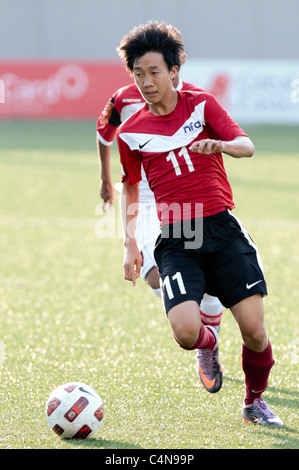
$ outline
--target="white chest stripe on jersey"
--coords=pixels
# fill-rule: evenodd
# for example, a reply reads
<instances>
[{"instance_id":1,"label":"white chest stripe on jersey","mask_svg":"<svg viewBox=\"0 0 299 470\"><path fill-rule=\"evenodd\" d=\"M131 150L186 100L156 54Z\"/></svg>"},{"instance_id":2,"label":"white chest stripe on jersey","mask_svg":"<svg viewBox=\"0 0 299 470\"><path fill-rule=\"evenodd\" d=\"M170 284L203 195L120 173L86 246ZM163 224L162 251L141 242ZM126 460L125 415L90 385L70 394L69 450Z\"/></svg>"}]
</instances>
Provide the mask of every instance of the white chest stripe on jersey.
<instances>
[{"instance_id":1,"label":"white chest stripe on jersey","mask_svg":"<svg viewBox=\"0 0 299 470\"><path fill-rule=\"evenodd\" d=\"M126 105L122 108L121 115L121 121L122 123L138 110L143 107L145 103L140 100L139 101L139 102L132 103L132 102Z\"/></svg>"},{"instance_id":2,"label":"white chest stripe on jersey","mask_svg":"<svg viewBox=\"0 0 299 470\"><path fill-rule=\"evenodd\" d=\"M175 133L169 136L146 133L122 133L118 136L129 146L132 151L136 150L140 150L151 153L159 152L167 152L177 148L183 147L191 143L202 131L204 123L204 111L206 100L197 105L191 115Z\"/></svg>"}]
</instances>

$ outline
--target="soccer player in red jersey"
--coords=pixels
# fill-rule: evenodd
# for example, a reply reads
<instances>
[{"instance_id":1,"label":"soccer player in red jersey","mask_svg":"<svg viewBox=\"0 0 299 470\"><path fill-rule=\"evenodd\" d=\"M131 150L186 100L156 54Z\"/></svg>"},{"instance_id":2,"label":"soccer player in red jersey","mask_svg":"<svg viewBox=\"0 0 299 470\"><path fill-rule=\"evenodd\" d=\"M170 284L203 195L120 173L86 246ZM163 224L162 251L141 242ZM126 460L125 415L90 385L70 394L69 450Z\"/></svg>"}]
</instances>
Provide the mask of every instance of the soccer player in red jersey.
<instances>
[{"instance_id":1,"label":"soccer player in red jersey","mask_svg":"<svg viewBox=\"0 0 299 470\"><path fill-rule=\"evenodd\" d=\"M118 126L143 106L145 101L135 83L117 90L108 102L97 121L97 141L100 169L100 194L103 200L103 210L105 211L107 206L113 205L115 198L115 193L110 170L111 148ZM142 264L140 272L141 276L157 296L161 297L160 280L154 256L154 249L156 240L160 232L160 224L157 214L154 195L149 186L142 167L142 178L139 184L139 207L136 230L136 239L138 247L142 255ZM217 392L222 387L222 370L218 374L217 380L213 381L215 373L209 355L215 355L213 351L196 350L197 370L204 387L209 391ZM200 304L201 319L205 325L211 325L219 332L223 311L223 307L218 298L205 293ZM197 86L181 81L178 73L173 82L175 90L206 91ZM182 56L182 63L186 60L185 52ZM209 376L211 381L207 383L206 376Z\"/></svg>"},{"instance_id":2,"label":"soccer player in red jersey","mask_svg":"<svg viewBox=\"0 0 299 470\"><path fill-rule=\"evenodd\" d=\"M282 425L280 418L271 411L263 399L262 394L267 388L270 371L274 363L271 345L264 322L263 296L268 293L257 248L238 219L230 213L234 206L232 192L223 164L222 152L235 158L251 157L255 149L250 139L210 94L175 90L172 83L179 70L178 65L184 46L177 29L164 23L150 22L134 29L122 39L118 50L146 102L144 106L119 127L117 137L123 172L123 187L126 198L124 216L125 246L124 277L135 285L142 262L134 234L135 214L131 209L138 204L139 192L138 187L143 166L151 189L154 193L162 229L155 250L155 256L162 282L164 306L176 341L184 349L214 350L218 348L217 332L213 328L204 326L201 320L199 304L204 292L217 296L223 305L230 309L238 324L243 341L242 348L242 365L245 376L245 395L242 415L244 420L261 424ZM215 355L213 367L220 369L219 359Z\"/></svg>"}]
</instances>

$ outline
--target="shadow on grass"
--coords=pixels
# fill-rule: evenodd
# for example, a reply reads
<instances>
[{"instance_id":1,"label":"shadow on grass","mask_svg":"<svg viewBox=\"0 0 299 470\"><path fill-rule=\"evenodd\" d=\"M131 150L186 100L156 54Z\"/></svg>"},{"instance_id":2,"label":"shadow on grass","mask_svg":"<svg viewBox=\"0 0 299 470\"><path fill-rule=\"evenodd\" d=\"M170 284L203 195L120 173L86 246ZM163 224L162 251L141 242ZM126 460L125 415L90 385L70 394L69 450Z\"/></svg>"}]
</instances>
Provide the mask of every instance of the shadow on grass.
<instances>
[{"instance_id":1,"label":"shadow on grass","mask_svg":"<svg viewBox=\"0 0 299 470\"><path fill-rule=\"evenodd\" d=\"M271 391L271 392L284 394L288 395L292 397L292 401L291 401L287 399L281 399L281 397L278 397L278 400L286 401L289 405L285 405L292 408L299 408L299 399L298 392L292 390L279 388L271 386L267 386L267 391ZM245 384L243 380L233 378L226 375L224 377L224 381L228 381L236 383L241 385ZM268 400L270 403L270 398Z\"/></svg>"},{"instance_id":2,"label":"shadow on grass","mask_svg":"<svg viewBox=\"0 0 299 470\"><path fill-rule=\"evenodd\" d=\"M112 440L106 440L101 438L91 437L91 438L79 440L75 439L70 439L66 441L72 445L76 445L80 444L80 447L88 448L92 449L113 449L117 450L132 449L143 449L141 446L128 443L121 442Z\"/></svg>"}]
</instances>

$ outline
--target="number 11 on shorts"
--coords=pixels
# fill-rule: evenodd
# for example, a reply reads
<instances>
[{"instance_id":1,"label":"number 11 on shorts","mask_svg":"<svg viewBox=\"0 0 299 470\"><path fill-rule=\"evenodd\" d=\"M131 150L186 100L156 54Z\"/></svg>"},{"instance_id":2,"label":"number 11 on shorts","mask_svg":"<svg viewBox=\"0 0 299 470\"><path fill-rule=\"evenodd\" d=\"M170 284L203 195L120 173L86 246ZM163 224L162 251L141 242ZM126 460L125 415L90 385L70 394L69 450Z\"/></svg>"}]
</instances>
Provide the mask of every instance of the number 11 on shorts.
<instances>
[{"instance_id":1,"label":"number 11 on shorts","mask_svg":"<svg viewBox=\"0 0 299 470\"><path fill-rule=\"evenodd\" d=\"M181 272L176 272L171 278L167 275L164 280L163 285L163 287L165 287L169 300L173 299L174 295L173 290L171 286L171 280L177 282L181 295L186 294L186 291L182 277Z\"/></svg>"}]
</instances>

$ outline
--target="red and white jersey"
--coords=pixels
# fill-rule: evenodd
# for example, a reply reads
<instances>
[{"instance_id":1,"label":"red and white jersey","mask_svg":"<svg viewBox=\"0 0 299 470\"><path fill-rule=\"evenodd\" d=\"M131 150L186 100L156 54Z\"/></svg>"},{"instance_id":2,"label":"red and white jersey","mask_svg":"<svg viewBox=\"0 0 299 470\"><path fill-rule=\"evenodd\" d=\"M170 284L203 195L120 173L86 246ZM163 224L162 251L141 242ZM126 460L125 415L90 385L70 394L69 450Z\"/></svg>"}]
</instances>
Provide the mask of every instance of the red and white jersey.
<instances>
[{"instance_id":1,"label":"red and white jersey","mask_svg":"<svg viewBox=\"0 0 299 470\"><path fill-rule=\"evenodd\" d=\"M97 132L100 142L107 146L112 145L116 133L117 127L135 112L144 106L144 100L134 82L133 84L123 87L117 90L110 99L99 117L97 123Z\"/></svg>"},{"instance_id":2,"label":"red and white jersey","mask_svg":"<svg viewBox=\"0 0 299 470\"><path fill-rule=\"evenodd\" d=\"M133 185L141 180L141 167L143 166L151 189L154 193L160 219L162 224L199 216L198 207L202 208L200 215L207 216L229 209L233 209L234 205L231 187L228 181L221 153L206 155L191 152L190 145L195 141L206 138L228 141L232 140L238 136L247 136L244 132L230 117L224 109L211 94L204 92L179 91L177 104L175 110L168 115L154 116L145 105L119 127L117 133L117 138L123 172L122 181L126 181L129 185ZM173 218L169 212L172 207Z\"/></svg>"},{"instance_id":3,"label":"red and white jersey","mask_svg":"<svg viewBox=\"0 0 299 470\"><path fill-rule=\"evenodd\" d=\"M104 145L108 146L112 145L118 127L133 114L144 106L145 102L144 98L140 93L135 83L121 88L116 91L106 105L98 119L97 124L97 135L100 142ZM140 202L154 202L154 196L149 186L144 172L142 168L142 179L140 183ZM191 84L181 81L180 80L177 90L204 91L203 89Z\"/></svg>"}]
</instances>

